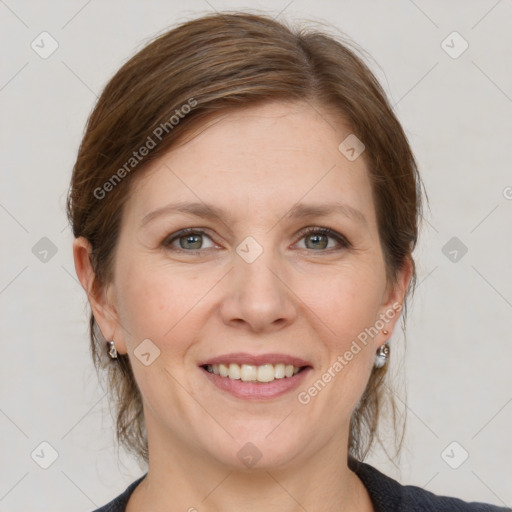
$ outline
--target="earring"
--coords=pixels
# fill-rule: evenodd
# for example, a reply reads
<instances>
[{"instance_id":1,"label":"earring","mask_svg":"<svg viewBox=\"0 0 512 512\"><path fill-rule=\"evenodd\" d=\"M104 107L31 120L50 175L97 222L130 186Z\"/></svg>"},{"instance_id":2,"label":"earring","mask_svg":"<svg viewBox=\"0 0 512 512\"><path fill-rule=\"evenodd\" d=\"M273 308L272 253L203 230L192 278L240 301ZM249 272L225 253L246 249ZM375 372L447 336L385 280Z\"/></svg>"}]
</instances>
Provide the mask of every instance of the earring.
<instances>
[{"instance_id":1,"label":"earring","mask_svg":"<svg viewBox=\"0 0 512 512\"><path fill-rule=\"evenodd\" d=\"M389 345L386 343L377 349L375 357L374 365L376 368L380 368L384 366L386 363L388 359L390 353L390 349Z\"/></svg>"},{"instance_id":2,"label":"earring","mask_svg":"<svg viewBox=\"0 0 512 512\"><path fill-rule=\"evenodd\" d=\"M388 335L390 333L386 330L384 330L381 332L385 335Z\"/></svg>"},{"instance_id":3,"label":"earring","mask_svg":"<svg viewBox=\"0 0 512 512\"><path fill-rule=\"evenodd\" d=\"M109 355L111 359L117 359L118 355L115 345L114 341L112 340L113 341L108 341L106 342L108 355Z\"/></svg>"}]
</instances>

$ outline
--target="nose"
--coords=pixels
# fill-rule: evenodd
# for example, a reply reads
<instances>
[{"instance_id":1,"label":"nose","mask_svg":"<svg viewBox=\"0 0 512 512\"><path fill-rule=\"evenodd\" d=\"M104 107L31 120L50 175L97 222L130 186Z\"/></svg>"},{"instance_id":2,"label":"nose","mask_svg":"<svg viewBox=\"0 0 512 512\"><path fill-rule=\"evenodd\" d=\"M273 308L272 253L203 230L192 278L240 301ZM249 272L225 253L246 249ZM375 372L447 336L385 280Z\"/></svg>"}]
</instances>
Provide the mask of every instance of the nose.
<instances>
[{"instance_id":1,"label":"nose","mask_svg":"<svg viewBox=\"0 0 512 512\"><path fill-rule=\"evenodd\" d=\"M220 309L222 319L228 326L249 329L255 333L272 332L280 329L292 323L297 316L296 300L287 280L287 273L281 264L268 251L264 251L255 261L249 263L236 255L233 269L229 274L227 288Z\"/></svg>"}]
</instances>

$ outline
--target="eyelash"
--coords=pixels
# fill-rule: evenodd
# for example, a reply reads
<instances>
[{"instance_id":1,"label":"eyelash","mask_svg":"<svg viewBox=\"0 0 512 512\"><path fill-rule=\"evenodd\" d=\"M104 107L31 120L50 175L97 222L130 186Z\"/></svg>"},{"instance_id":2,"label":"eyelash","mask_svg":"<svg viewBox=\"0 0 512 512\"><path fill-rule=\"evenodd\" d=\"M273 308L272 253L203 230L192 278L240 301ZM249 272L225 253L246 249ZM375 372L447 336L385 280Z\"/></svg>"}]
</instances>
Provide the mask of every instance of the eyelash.
<instances>
[{"instance_id":1,"label":"eyelash","mask_svg":"<svg viewBox=\"0 0 512 512\"><path fill-rule=\"evenodd\" d=\"M211 239L207 232L199 228L186 228L166 237L162 243L163 246L173 251L195 255L203 253L205 249L199 250L189 250L173 247L170 246L174 241L191 234L198 235L205 235ZM301 240L311 234L317 234L327 236L336 240L344 250L352 247L352 244L342 235L329 228L319 227L309 227L302 230L299 234ZM312 252L325 252L329 253L336 249L316 250L311 249Z\"/></svg>"}]
</instances>

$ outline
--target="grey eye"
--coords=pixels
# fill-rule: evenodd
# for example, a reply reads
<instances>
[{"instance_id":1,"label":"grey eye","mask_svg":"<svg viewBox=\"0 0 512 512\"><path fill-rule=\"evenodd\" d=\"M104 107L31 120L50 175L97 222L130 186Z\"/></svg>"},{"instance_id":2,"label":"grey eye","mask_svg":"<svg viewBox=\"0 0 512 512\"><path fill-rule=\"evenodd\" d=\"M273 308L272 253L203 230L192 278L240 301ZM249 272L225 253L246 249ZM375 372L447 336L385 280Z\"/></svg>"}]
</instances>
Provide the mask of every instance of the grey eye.
<instances>
[{"instance_id":1,"label":"grey eye","mask_svg":"<svg viewBox=\"0 0 512 512\"><path fill-rule=\"evenodd\" d=\"M322 250L336 248L337 244L343 247L347 247L348 243L341 236L330 230L326 230L323 228L319 228L310 230L302 235L299 244L305 239L305 245L299 248L318 250Z\"/></svg>"},{"instance_id":2,"label":"grey eye","mask_svg":"<svg viewBox=\"0 0 512 512\"><path fill-rule=\"evenodd\" d=\"M200 249L203 242L202 235L187 235L178 238L180 247L184 249Z\"/></svg>"},{"instance_id":3,"label":"grey eye","mask_svg":"<svg viewBox=\"0 0 512 512\"><path fill-rule=\"evenodd\" d=\"M173 247L179 250L188 251L211 248L214 244L210 237L203 232L199 231L192 231L184 233L182 232L168 238L163 244L168 247ZM209 245L204 245L209 240Z\"/></svg>"},{"instance_id":4,"label":"grey eye","mask_svg":"<svg viewBox=\"0 0 512 512\"><path fill-rule=\"evenodd\" d=\"M325 235L319 234L313 234L303 237L306 241L306 247L313 249L319 249L317 248L323 249L327 248L329 243L329 237ZM307 240L311 242L310 246L308 246Z\"/></svg>"}]
</instances>

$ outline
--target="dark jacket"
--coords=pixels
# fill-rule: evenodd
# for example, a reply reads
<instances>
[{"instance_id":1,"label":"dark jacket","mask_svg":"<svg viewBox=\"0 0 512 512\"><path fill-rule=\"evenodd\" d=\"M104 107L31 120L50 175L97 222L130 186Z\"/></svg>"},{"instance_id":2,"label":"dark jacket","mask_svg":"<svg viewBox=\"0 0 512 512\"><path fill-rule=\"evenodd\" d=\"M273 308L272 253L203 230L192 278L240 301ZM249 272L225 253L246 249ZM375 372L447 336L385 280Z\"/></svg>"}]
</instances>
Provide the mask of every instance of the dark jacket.
<instances>
[{"instance_id":1,"label":"dark jacket","mask_svg":"<svg viewBox=\"0 0 512 512\"><path fill-rule=\"evenodd\" d=\"M376 512L511 512L512 508L505 508L478 502L466 502L456 498L436 495L417 486L403 485L382 473L370 465L365 463L349 459L349 466L359 477L367 489L373 503ZM143 479L147 475L144 475L129 486L123 493L106 505L93 512L125 512L125 508L129 498L134 489Z\"/></svg>"}]
</instances>

